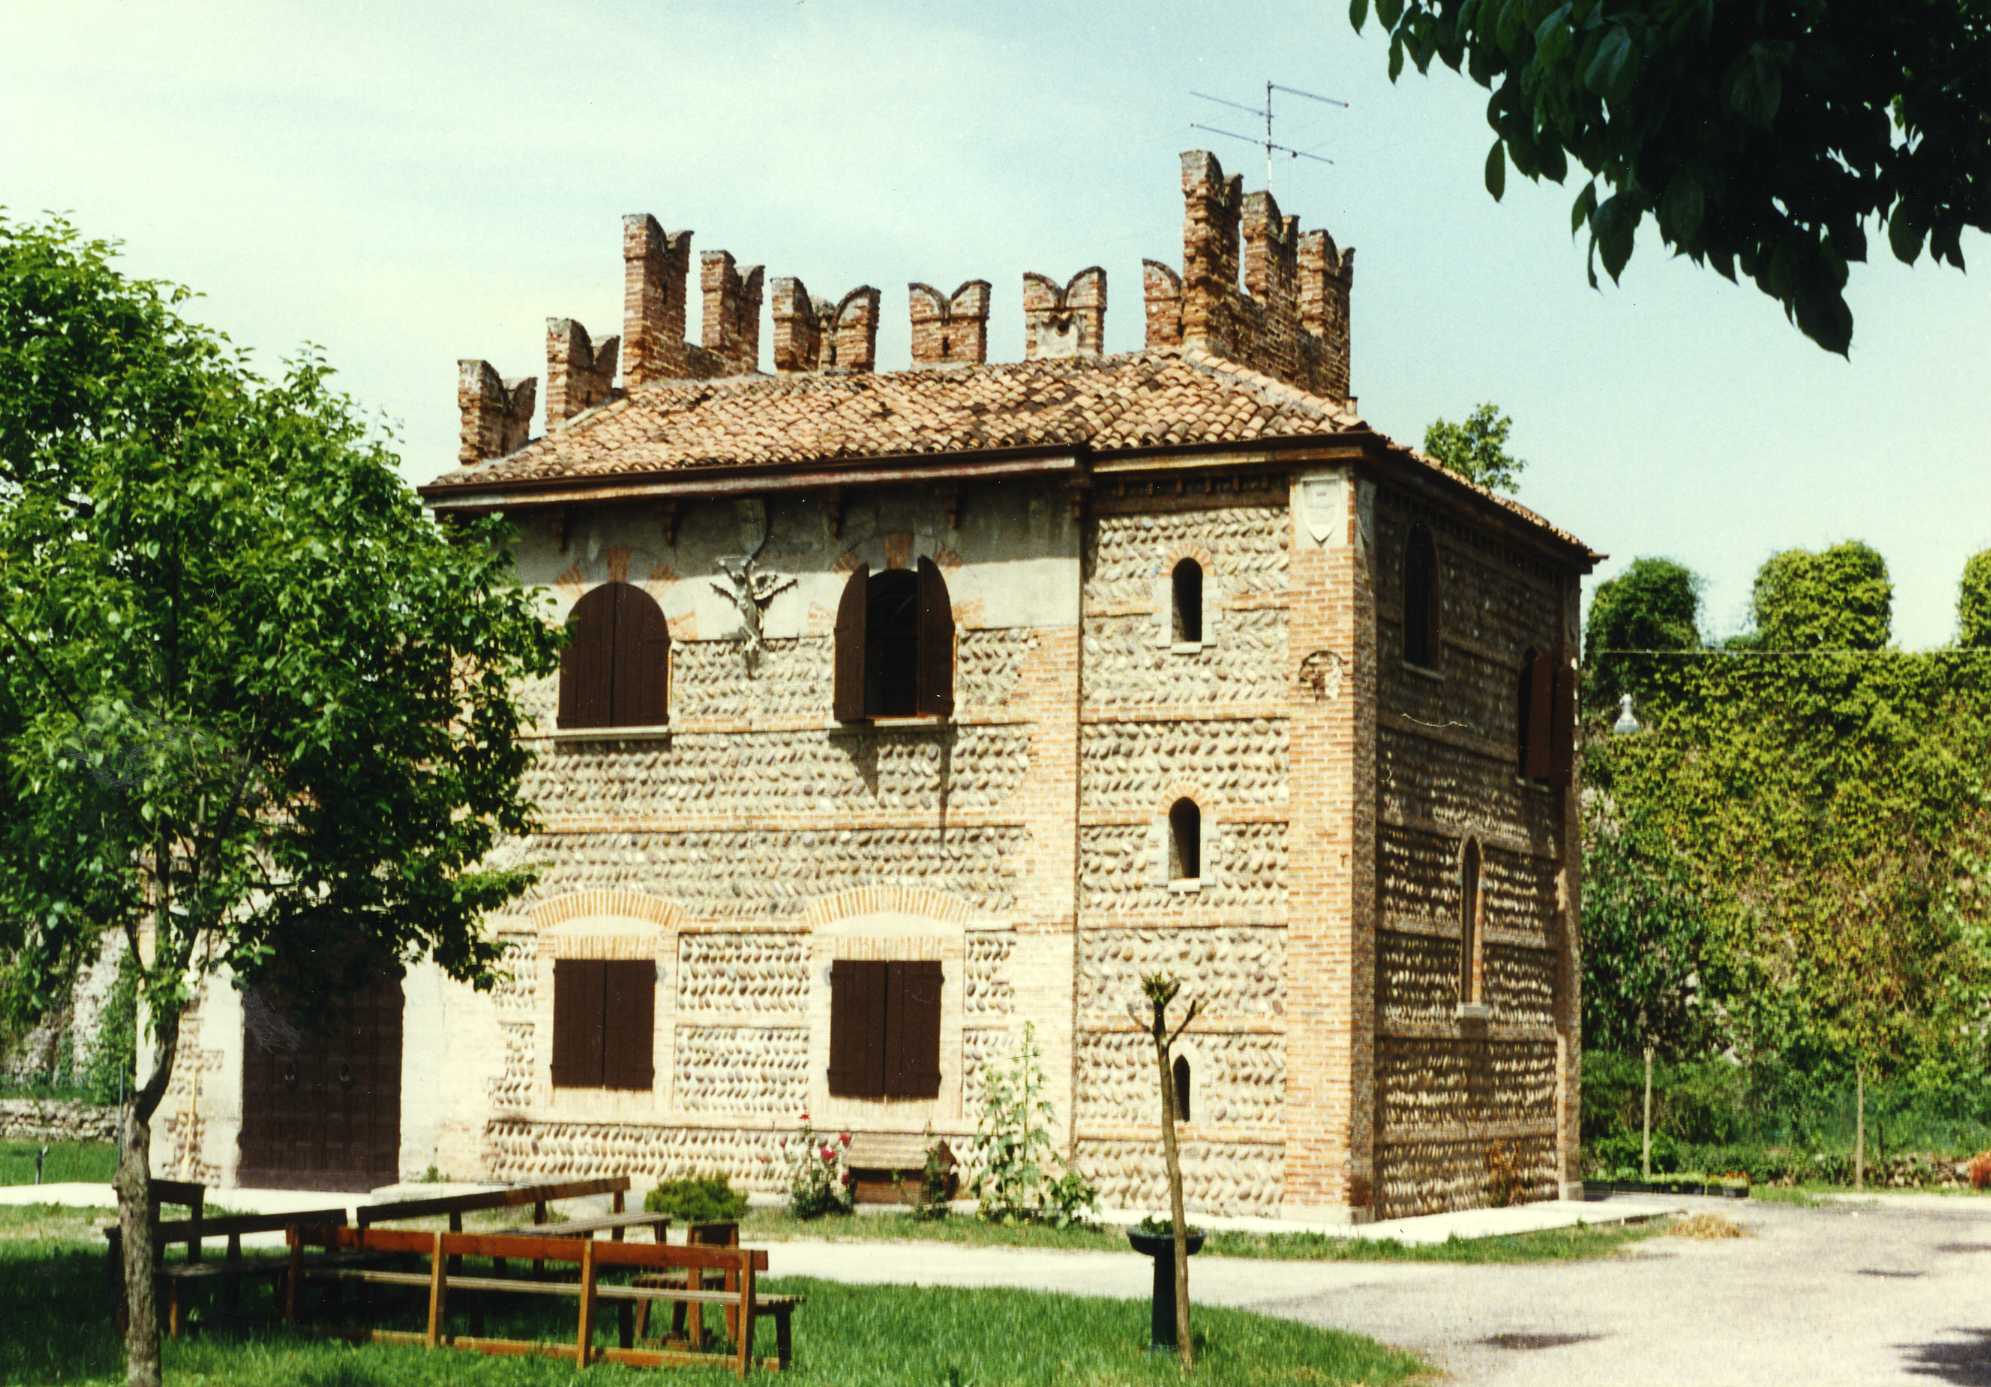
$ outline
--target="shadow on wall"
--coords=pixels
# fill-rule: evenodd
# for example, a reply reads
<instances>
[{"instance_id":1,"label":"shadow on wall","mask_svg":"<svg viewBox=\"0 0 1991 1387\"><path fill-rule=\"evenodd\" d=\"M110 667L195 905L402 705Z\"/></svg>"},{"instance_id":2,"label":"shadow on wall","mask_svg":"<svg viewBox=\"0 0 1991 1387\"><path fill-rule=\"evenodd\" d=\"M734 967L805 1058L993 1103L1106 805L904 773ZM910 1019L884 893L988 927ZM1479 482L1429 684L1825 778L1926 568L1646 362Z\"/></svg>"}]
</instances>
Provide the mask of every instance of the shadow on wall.
<instances>
[{"instance_id":1,"label":"shadow on wall","mask_svg":"<svg viewBox=\"0 0 1991 1387\"><path fill-rule=\"evenodd\" d=\"M1901 1346L1908 1371L1913 1375L1962 1387L1991 1387L1991 1329L1951 1330L1962 1337L1926 1343Z\"/></svg>"}]
</instances>

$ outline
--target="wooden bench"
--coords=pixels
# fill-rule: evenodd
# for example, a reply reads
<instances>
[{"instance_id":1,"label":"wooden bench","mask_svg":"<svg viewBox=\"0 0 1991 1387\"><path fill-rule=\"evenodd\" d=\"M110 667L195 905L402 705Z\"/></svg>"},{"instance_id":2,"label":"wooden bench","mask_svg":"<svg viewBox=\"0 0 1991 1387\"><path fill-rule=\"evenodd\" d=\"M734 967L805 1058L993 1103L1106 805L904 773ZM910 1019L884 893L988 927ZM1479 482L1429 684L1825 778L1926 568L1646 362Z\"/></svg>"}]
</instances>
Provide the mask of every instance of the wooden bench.
<instances>
[{"instance_id":1,"label":"wooden bench","mask_svg":"<svg viewBox=\"0 0 1991 1387\"><path fill-rule=\"evenodd\" d=\"M159 1247L156 1237L162 1205L174 1205L186 1208L191 1219L198 1221L204 1212L205 1186L203 1182L182 1181L154 1178L149 1181L148 1219L155 1230L155 1250ZM123 1281L122 1237L115 1227L108 1230L107 1280L117 1326L122 1332L126 1315ZM189 1260L199 1261L201 1254L201 1241L196 1236L189 1245Z\"/></svg>"},{"instance_id":2,"label":"wooden bench","mask_svg":"<svg viewBox=\"0 0 1991 1387\"><path fill-rule=\"evenodd\" d=\"M427 1324L423 1332L384 1330L369 1326L328 1332L354 1341L414 1344L498 1354L536 1353L573 1359L577 1367L604 1361L636 1367L729 1362L742 1378L756 1365L778 1372L791 1361L792 1343L787 1324L796 1299L758 1296L755 1278L767 1268L766 1250L498 1234L423 1232L376 1228L300 1229L291 1238L291 1260L296 1272L285 1309L290 1323L298 1323L297 1284L308 1277L427 1289ZM574 1297L580 1306L574 1345L449 1334L445 1321L450 1291ZM699 1344L659 1349L635 1348L628 1308L655 1301L724 1305L742 1327L731 1353L704 1352ZM580 1277L571 1282L459 1273L451 1265L467 1257L576 1266ZM423 1256L428 1264L426 1271L397 1271L356 1264L315 1264L304 1255L307 1243L319 1240L334 1254ZM777 1357L755 1360L752 1331L764 1299L771 1303L764 1316L777 1320ZM619 1347L595 1347L597 1302L614 1302L621 1312ZM725 1276L736 1289L710 1291L684 1284L693 1273ZM622 1268L638 1273L638 1281L658 1277L660 1284L604 1284L601 1273Z\"/></svg>"},{"instance_id":3,"label":"wooden bench","mask_svg":"<svg viewBox=\"0 0 1991 1387\"><path fill-rule=\"evenodd\" d=\"M520 1236L581 1237L607 1232L613 1241L623 1241L627 1230L648 1228L651 1232L653 1242L664 1243L670 1222L668 1215L644 1211L610 1213L610 1214L535 1225L524 1225L493 1230L498 1234Z\"/></svg>"},{"instance_id":4,"label":"wooden bench","mask_svg":"<svg viewBox=\"0 0 1991 1387\"><path fill-rule=\"evenodd\" d=\"M280 1285L291 1267L287 1258L245 1259L241 1240L248 1234L285 1232L287 1243L294 1230L309 1226L327 1230L346 1225L346 1210L337 1208L268 1215L235 1215L161 1222L153 1226L156 1277L166 1303L166 1328L173 1340L183 1336L187 1293L196 1282L220 1281L230 1311L238 1306L242 1279L268 1279ZM111 1227L103 1230L110 1245L109 1254L119 1292L117 1303L119 1325L124 1324L121 1229ZM204 1239L226 1239L226 1252L220 1263L201 1260L201 1250ZM165 1250L175 1245L187 1247L186 1260L166 1261Z\"/></svg>"},{"instance_id":5,"label":"wooden bench","mask_svg":"<svg viewBox=\"0 0 1991 1387\"><path fill-rule=\"evenodd\" d=\"M605 1195L611 1196L613 1212L622 1214L631 1179L625 1175L565 1182L522 1185L456 1195L426 1197L364 1206L357 1211L356 1225L362 1229L380 1224L446 1215L451 1232L461 1232L463 1215L468 1212L533 1206L532 1225L548 1223L548 1205L566 1199Z\"/></svg>"},{"instance_id":6,"label":"wooden bench","mask_svg":"<svg viewBox=\"0 0 1991 1387\"><path fill-rule=\"evenodd\" d=\"M938 1144L948 1173L946 1196L951 1199L956 1191L955 1159L946 1141L917 1134L854 1133L843 1157L853 1177L852 1191L854 1203L913 1203L923 1174L929 1145Z\"/></svg>"}]
</instances>

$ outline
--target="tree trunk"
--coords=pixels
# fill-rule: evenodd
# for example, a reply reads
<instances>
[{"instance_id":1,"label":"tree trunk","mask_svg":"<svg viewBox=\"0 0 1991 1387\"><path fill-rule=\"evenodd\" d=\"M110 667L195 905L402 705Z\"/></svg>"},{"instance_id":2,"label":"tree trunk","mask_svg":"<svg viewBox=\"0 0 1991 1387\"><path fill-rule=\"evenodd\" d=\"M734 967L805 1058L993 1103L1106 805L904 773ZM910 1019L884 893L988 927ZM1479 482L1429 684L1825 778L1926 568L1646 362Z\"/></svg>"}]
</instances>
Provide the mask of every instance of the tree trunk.
<instances>
[{"instance_id":1,"label":"tree trunk","mask_svg":"<svg viewBox=\"0 0 1991 1387\"><path fill-rule=\"evenodd\" d=\"M139 1115L136 1094L125 1101L120 1114L120 1144L115 1183L119 1214L128 1387L160 1387L162 1380L160 1329L157 1318L156 1284L153 1269L156 1254L150 1196L149 1147L150 1122Z\"/></svg>"},{"instance_id":2,"label":"tree trunk","mask_svg":"<svg viewBox=\"0 0 1991 1387\"><path fill-rule=\"evenodd\" d=\"M1653 1048L1649 1042L1644 1048L1644 1073L1642 1139L1642 1179L1649 1181L1651 1177L1651 1165L1650 1160L1651 1140Z\"/></svg>"},{"instance_id":3,"label":"tree trunk","mask_svg":"<svg viewBox=\"0 0 1991 1387\"><path fill-rule=\"evenodd\" d=\"M1859 1191L1864 1188L1865 1141L1864 1136L1864 1071L1862 1065L1856 1064L1856 1124L1854 1166L1854 1188Z\"/></svg>"},{"instance_id":4,"label":"tree trunk","mask_svg":"<svg viewBox=\"0 0 1991 1387\"><path fill-rule=\"evenodd\" d=\"M1173 1248L1175 1317L1179 1360L1185 1372L1194 1369L1194 1356L1189 1317L1189 1298L1187 1232L1176 1126L1176 1109L1165 1023L1165 1002L1155 1004L1155 1041L1159 1080L1162 1092L1164 1153L1169 1189Z\"/></svg>"},{"instance_id":5,"label":"tree trunk","mask_svg":"<svg viewBox=\"0 0 1991 1387\"><path fill-rule=\"evenodd\" d=\"M157 1046L153 1068L145 1083L134 1090L121 1107L119 1159L114 1183L119 1207L128 1387L162 1387L161 1348L154 1269L157 1253L154 1237L149 1161L150 1123L163 1097L176 1055L179 1017L177 1012L159 1018L155 1027Z\"/></svg>"}]
</instances>

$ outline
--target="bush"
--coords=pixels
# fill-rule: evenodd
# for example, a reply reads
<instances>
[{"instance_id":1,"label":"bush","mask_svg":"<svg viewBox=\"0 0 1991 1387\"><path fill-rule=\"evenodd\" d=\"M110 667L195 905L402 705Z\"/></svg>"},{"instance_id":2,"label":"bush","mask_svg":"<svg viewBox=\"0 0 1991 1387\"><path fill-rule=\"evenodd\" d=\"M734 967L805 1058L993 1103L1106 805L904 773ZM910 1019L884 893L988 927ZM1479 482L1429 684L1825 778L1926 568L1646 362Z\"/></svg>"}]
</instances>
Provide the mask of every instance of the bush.
<instances>
[{"instance_id":1,"label":"bush","mask_svg":"<svg viewBox=\"0 0 1991 1387\"><path fill-rule=\"evenodd\" d=\"M832 1214L849 1214L854 1206L853 1177L845 1162L845 1155L851 1136L847 1131L834 1137L821 1136L812 1129L808 1113L803 1112L800 1133L784 1147L790 1170L789 1208L797 1219L810 1220Z\"/></svg>"},{"instance_id":2,"label":"bush","mask_svg":"<svg viewBox=\"0 0 1991 1387\"><path fill-rule=\"evenodd\" d=\"M981 1218L999 1223L1046 1222L1061 1228L1083 1223L1097 1202L1097 1188L1069 1164L1062 1175L1054 1178L1049 1172L1056 1155L1048 1124L1054 1111L1044 1093L1047 1082L1034 1036L1034 1027L1026 1023L1020 1044L1007 1063L992 1063L984 1069L981 1111L977 1132L977 1166L972 1185Z\"/></svg>"},{"instance_id":3,"label":"bush","mask_svg":"<svg viewBox=\"0 0 1991 1387\"><path fill-rule=\"evenodd\" d=\"M675 1223L688 1224L739 1221L747 1209L747 1196L732 1189L729 1178L721 1172L661 1182L644 1196L644 1209L649 1212L667 1214Z\"/></svg>"},{"instance_id":4,"label":"bush","mask_svg":"<svg viewBox=\"0 0 1991 1387\"><path fill-rule=\"evenodd\" d=\"M1991 1186L1991 1153L1983 1153L1974 1157L1968 1164L1968 1178L1972 1188L1981 1191Z\"/></svg>"},{"instance_id":5,"label":"bush","mask_svg":"<svg viewBox=\"0 0 1991 1387\"><path fill-rule=\"evenodd\" d=\"M946 1143L933 1139L930 1129L919 1183L915 1195L912 1212L914 1218L923 1221L936 1221L946 1218L950 1212L949 1199L952 1173Z\"/></svg>"}]
</instances>

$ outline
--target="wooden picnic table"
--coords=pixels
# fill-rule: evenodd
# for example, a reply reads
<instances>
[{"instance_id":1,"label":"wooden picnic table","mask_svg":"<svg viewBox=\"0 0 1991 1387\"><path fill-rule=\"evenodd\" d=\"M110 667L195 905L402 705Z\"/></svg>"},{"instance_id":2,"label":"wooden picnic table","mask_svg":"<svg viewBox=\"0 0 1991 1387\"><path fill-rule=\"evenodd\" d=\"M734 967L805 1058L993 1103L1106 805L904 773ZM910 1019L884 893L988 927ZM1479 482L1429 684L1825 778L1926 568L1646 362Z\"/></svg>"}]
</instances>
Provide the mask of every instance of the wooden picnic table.
<instances>
[{"instance_id":1,"label":"wooden picnic table","mask_svg":"<svg viewBox=\"0 0 1991 1387\"><path fill-rule=\"evenodd\" d=\"M671 1221L667 1215L645 1211L621 1212L541 1224L521 1225L494 1230L497 1234L517 1236L573 1237L589 1236L601 1232L609 1232L613 1241L624 1241L626 1230L646 1228L651 1229L653 1242L663 1243Z\"/></svg>"}]
</instances>

